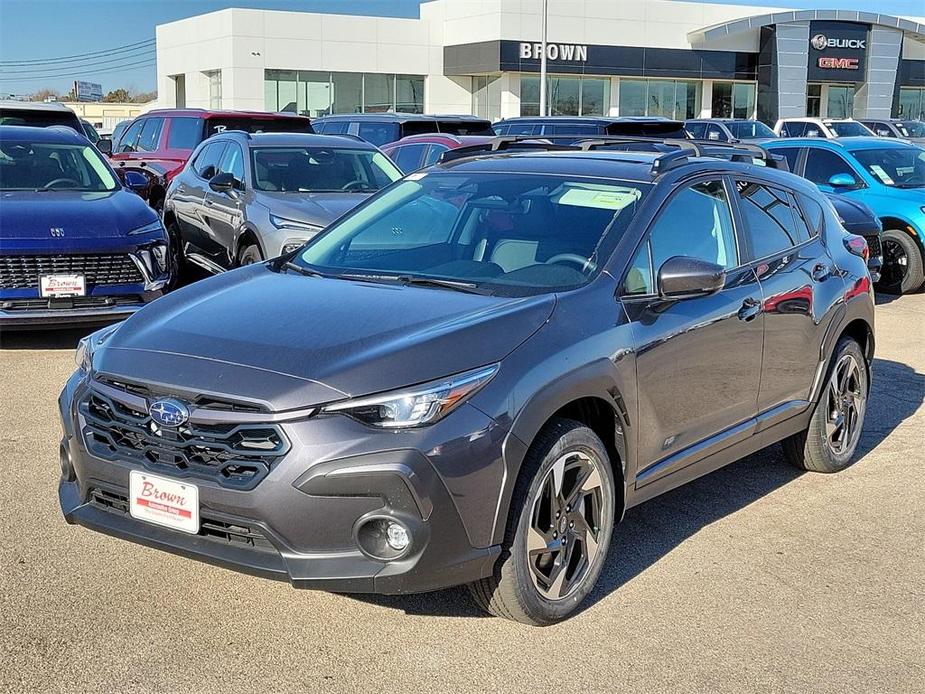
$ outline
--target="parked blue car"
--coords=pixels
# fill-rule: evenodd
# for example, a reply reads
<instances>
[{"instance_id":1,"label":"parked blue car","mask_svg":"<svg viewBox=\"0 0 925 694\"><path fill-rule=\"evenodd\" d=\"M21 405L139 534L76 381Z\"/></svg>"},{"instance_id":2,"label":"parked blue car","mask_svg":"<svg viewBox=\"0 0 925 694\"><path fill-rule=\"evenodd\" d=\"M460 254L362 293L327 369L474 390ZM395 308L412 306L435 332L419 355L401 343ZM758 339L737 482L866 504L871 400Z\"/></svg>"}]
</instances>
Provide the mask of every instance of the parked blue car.
<instances>
[{"instance_id":1,"label":"parked blue car","mask_svg":"<svg viewBox=\"0 0 925 694\"><path fill-rule=\"evenodd\" d=\"M174 265L168 239L160 219L138 194L126 187L107 162L83 135L64 127L0 126L0 329L54 325L62 327L120 320L164 293L172 281Z\"/></svg>"},{"instance_id":2,"label":"parked blue car","mask_svg":"<svg viewBox=\"0 0 925 694\"><path fill-rule=\"evenodd\" d=\"M925 149L911 143L874 137L853 137L841 139L796 138L764 143L767 149L787 158L791 171L812 180L822 190L862 201L877 214L883 226L882 241L883 265L877 290L901 295L919 289L925 281L925 167Z\"/></svg>"}]
</instances>

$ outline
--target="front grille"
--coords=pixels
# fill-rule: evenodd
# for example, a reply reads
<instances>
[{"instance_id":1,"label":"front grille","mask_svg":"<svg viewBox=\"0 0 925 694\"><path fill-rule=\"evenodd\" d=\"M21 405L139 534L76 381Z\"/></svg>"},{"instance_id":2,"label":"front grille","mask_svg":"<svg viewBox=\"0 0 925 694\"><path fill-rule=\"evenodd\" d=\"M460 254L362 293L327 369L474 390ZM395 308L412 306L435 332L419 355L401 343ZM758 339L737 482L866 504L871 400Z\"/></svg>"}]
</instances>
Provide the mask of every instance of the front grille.
<instances>
[{"instance_id":1,"label":"front grille","mask_svg":"<svg viewBox=\"0 0 925 694\"><path fill-rule=\"evenodd\" d=\"M206 513L200 512L200 529L198 534L207 539L234 545L249 547L254 549L275 551L275 547L258 528L249 525L242 521L229 522L213 518ZM119 492L98 488L93 488L90 492L90 502L96 506L109 512L124 515L129 514L129 503L127 495Z\"/></svg>"},{"instance_id":2,"label":"front grille","mask_svg":"<svg viewBox=\"0 0 925 694\"><path fill-rule=\"evenodd\" d=\"M99 286L143 283L144 279L135 262L126 254L89 254L86 255L0 255L0 289L27 288L38 288L41 276L59 274L75 274L84 276L87 286Z\"/></svg>"},{"instance_id":3,"label":"front grille","mask_svg":"<svg viewBox=\"0 0 925 694\"><path fill-rule=\"evenodd\" d=\"M868 244L870 255L872 257L882 256L882 250L880 236L878 235L873 235L865 237Z\"/></svg>"},{"instance_id":4,"label":"front grille","mask_svg":"<svg viewBox=\"0 0 925 694\"><path fill-rule=\"evenodd\" d=\"M137 410L98 392L89 391L80 402L79 408L84 420L84 440L89 451L95 456L110 460L125 460L139 463L152 470L179 477L197 477L216 481L224 486L243 489L253 488L288 450L289 443L277 425L245 423L185 424L175 428L161 427L144 411Z\"/></svg>"},{"instance_id":5,"label":"front grille","mask_svg":"<svg viewBox=\"0 0 925 694\"><path fill-rule=\"evenodd\" d=\"M247 412L251 413L268 412L265 408L253 404L227 400L220 400L212 396L201 395L185 400L195 407L231 412ZM161 397L168 397L174 394L166 392L159 391L148 386L114 378L98 374L97 378L101 383L125 392L152 400Z\"/></svg>"},{"instance_id":6,"label":"front grille","mask_svg":"<svg viewBox=\"0 0 925 694\"><path fill-rule=\"evenodd\" d=\"M26 299L13 299L0 301L0 310L10 311L27 310L63 310L61 311L136 305L141 303L141 297L128 295L116 297L83 297Z\"/></svg>"}]
</instances>

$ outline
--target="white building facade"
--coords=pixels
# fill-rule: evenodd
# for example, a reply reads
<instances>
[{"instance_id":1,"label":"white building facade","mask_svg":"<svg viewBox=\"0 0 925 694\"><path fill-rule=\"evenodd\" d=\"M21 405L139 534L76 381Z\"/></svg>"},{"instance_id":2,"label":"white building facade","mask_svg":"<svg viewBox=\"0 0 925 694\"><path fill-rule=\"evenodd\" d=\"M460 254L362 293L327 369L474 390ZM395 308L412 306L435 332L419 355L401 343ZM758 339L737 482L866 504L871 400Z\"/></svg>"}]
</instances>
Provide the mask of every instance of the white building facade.
<instances>
[{"instance_id":1,"label":"white building facade","mask_svg":"<svg viewBox=\"0 0 925 694\"><path fill-rule=\"evenodd\" d=\"M678 118L709 117L757 117L766 121L806 115L866 118L925 116L925 19L840 10L796 10L662 0L549 0L547 58L549 115L654 115ZM493 119L538 114L542 0L432 0L421 5L420 19L393 18L229 8L156 27L159 106L298 112L315 117L335 113L394 111L434 113L469 113Z\"/></svg>"}]
</instances>

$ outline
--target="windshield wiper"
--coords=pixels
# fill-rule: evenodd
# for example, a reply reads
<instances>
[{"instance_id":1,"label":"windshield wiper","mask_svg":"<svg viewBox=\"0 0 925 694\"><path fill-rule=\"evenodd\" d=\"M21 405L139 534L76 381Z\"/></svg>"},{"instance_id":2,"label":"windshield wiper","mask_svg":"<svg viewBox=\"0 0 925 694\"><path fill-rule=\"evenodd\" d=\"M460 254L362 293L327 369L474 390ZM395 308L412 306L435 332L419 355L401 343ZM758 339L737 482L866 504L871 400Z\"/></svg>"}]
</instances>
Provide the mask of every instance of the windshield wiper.
<instances>
[{"instance_id":1,"label":"windshield wiper","mask_svg":"<svg viewBox=\"0 0 925 694\"><path fill-rule=\"evenodd\" d=\"M292 261L287 261L282 265L287 269L292 270L298 273L306 276L329 277L330 276L313 269L293 263Z\"/></svg>"},{"instance_id":2,"label":"windshield wiper","mask_svg":"<svg viewBox=\"0 0 925 694\"><path fill-rule=\"evenodd\" d=\"M407 285L426 286L451 289L456 291L484 295L491 294L486 290L482 289L475 283L453 280L403 275L398 277L397 281Z\"/></svg>"}]
</instances>

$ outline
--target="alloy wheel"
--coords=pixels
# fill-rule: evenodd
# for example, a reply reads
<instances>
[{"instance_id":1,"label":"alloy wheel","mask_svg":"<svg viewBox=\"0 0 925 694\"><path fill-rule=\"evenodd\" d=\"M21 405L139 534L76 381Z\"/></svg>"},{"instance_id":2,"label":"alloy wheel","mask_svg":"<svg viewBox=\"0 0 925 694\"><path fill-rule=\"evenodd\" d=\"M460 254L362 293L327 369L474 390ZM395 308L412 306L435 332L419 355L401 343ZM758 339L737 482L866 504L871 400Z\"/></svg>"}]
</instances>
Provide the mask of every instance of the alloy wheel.
<instances>
[{"instance_id":1,"label":"alloy wheel","mask_svg":"<svg viewBox=\"0 0 925 694\"><path fill-rule=\"evenodd\" d=\"M527 556L530 573L534 586L543 597L552 601L561 601L571 596L581 585L599 552L603 509L602 482L599 467L602 463L586 452L572 451L559 457L544 477L532 506L530 526L527 537Z\"/></svg>"},{"instance_id":2,"label":"alloy wheel","mask_svg":"<svg viewBox=\"0 0 925 694\"><path fill-rule=\"evenodd\" d=\"M852 454L859 438L863 422L866 404L866 399L860 365L854 355L845 353L837 363L830 378L827 393L828 404L825 428L826 441L832 453L838 458Z\"/></svg>"},{"instance_id":3,"label":"alloy wheel","mask_svg":"<svg viewBox=\"0 0 925 694\"><path fill-rule=\"evenodd\" d=\"M882 242L883 263L879 285L888 288L901 287L908 271L909 260L905 250L900 244L885 237Z\"/></svg>"}]
</instances>

